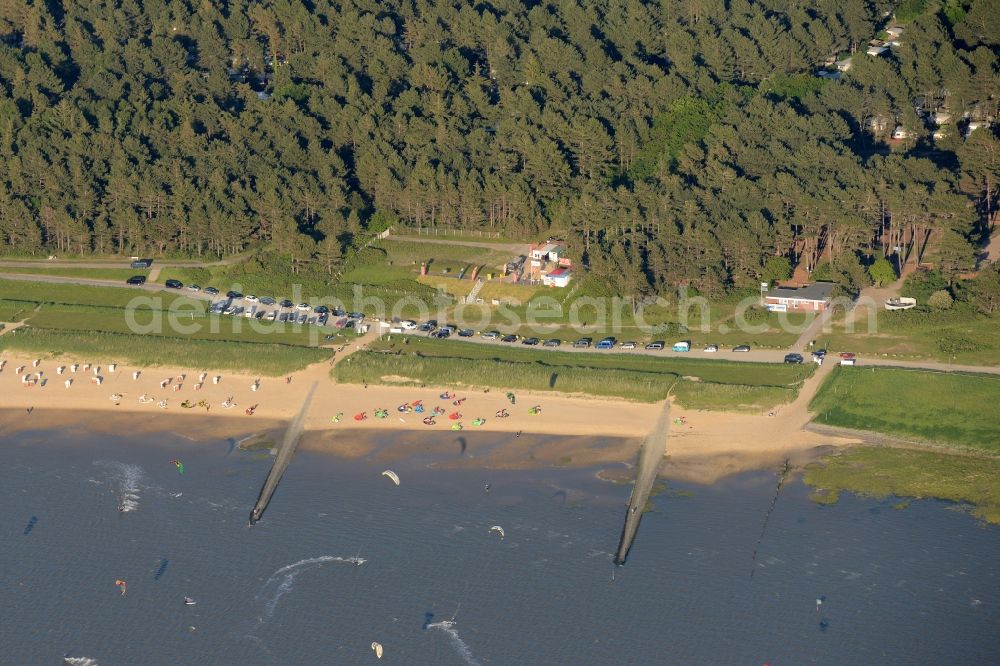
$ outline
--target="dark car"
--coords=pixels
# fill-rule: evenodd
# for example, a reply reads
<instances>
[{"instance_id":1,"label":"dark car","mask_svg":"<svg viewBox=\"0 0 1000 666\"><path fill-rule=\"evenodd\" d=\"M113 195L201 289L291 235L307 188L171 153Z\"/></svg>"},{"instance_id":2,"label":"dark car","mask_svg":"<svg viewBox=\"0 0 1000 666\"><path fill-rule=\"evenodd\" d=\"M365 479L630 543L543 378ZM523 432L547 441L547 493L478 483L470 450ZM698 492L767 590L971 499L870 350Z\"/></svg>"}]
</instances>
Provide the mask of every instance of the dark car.
<instances>
[{"instance_id":1,"label":"dark car","mask_svg":"<svg viewBox=\"0 0 1000 666\"><path fill-rule=\"evenodd\" d=\"M791 353L784 356L784 363L793 364L802 364L804 360L802 355L797 353Z\"/></svg>"},{"instance_id":2,"label":"dark car","mask_svg":"<svg viewBox=\"0 0 1000 666\"><path fill-rule=\"evenodd\" d=\"M433 336L439 338L443 339L447 338L451 336L451 330L448 328L443 328L433 333Z\"/></svg>"},{"instance_id":3,"label":"dark car","mask_svg":"<svg viewBox=\"0 0 1000 666\"><path fill-rule=\"evenodd\" d=\"M437 320L430 320L418 326L418 330L424 332L431 332L437 328Z\"/></svg>"},{"instance_id":4,"label":"dark car","mask_svg":"<svg viewBox=\"0 0 1000 666\"><path fill-rule=\"evenodd\" d=\"M348 317L355 320L360 321L364 320L365 316L364 312L348 312ZM438 321L432 320L428 323L432 323L436 326Z\"/></svg>"},{"instance_id":5,"label":"dark car","mask_svg":"<svg viewBox=\"0 0 1000 666\"><path fill-rule=\"evenodd\" d=\"M244 308L241 306L236 306L231 310L230 314L233 316L238 316L244 312Z\"/></svg>"},{"instance_id":6,"label":"dark car","mask_svg":"<svg viewBox=\"0 0 1000 666\"><path fill-rule=\"evenodd\" d=\"M820 349L812 352L812 356L818 358L825 358L828 352L826 349Z\"/></svg>"},{"instance_id":7,"label":"dark car","mask_svg":"<svg viewBox=\"0 0 1000 666\"><path fill-rule=\"evenodd\" d=\"M265 305L273 305L277 302L274 298L270 297L263 297L259 299L260 304Z\"/></svg>"},{"instance_id":8,"label":"dark car","mask_svg":"<svg viewBox=\"0 0 1000 666\"><path fill-rule=\"evenodd\" d=\"M544 347L559 347L563 342L559 339L547 339L543 344Z\"/></svg>"},{"instance_id":9,"label":"dark car","mask_svg":"<svg viewBox=\"0 0 1000 666\"><path fill-rule=\"evenodd\" d=\"M153 259L141 259L132 261L130 265L132 269L141 269L150 268L153 262Z\"/></svg>"},{"instance_id":10,"label":"dark car","mask_svg":"<svg viewBox=\"0 0 1000 666\"><path fill-rule=\"evenodd\" d=\"M329 317L329 313L324 313L318 316L318 323L321 325L326 325L328 321Z\"/></svg>"},{"instance_id":11,"label":"dark car","mask_svg":"<svg viewBox=\"0 0 1000 666\"><path fill-rule=\"evenodd\" d=\"M540 339L536 337L529 337L522 340L522 344L525 345L534 346L540 344Z\"/></svg>"},{"instance_id":12,"label":"dark car","mask_svg":"<svg viewBox=\"0 0 1000 666\"><path fill-rule=\"evenodd\" d=\"M164 282L166 288L173 289L180 289L184 286L182 282L178 280L174 279L169 279Z\"/></svg>"},{"instance_id":13,"label":"dark car","mask_svg":"<svg viewBox=\"0 0 1000 666\"><path fill-rule=\"evenodd\" d=\"M473 337L475 333L473 329L462 329L458 331L458 337Z\"/></svg>"},{"instance_id":14,"label":"dark car","mask_svg":"<svg viewBox=\"0 0 1000 666\"><path fill-rule=\"evenodd\" d=\"M344 329L349 329L354 327L356 323L356 320L351 319L347 319L344 325Z\"/></svg>"},{"instance_id":15,"label":"dark car","mask_svg":"<svg viewBox=\"0 0 1000 666\"><path fill-rule=\"evenodd\" d=\"M512 343L518 340L518 336L514 334L508 334L499 339L500 341L506 343Z\"/></svg>"},{"instance_id":16,"label":"dark car","mask_svg":"<svg viewBox=\"0 0 1000 666\"><path fill-rule=\"evenodd\" d=\"M739 346L735 346L732 350L734 352L749 352L751 349L749 345L737 345Z\"/></svg>"},{"instance_id":17,"label":"dark car","mask_svg":"<svg viewBox=\"0 0 1000 666\"><path fill-rule=\"evenodd\" d=\"M340 308L333 308L330 313L330 314L334 316L339 317L345 316L346 313L344 309Z\"/></svg>"},{"instance_id":18,"label":"dark car","mask_svg":"<svg viewBox=\"0 0 1000 666\"><path fill-rule=\"evenodd\" d=\"M127 284L132 285L143 285L146 281L146 277L141 275L131 276L127 281Z\"/></svg>"},{"instance_id":19,"label":"dark car","mask_svg":"<svg viewBox=\"0 0 1000 666\"><path fill-rule=\"evenodd\" d=\"M665 345L665 341L655 341L646 345L644 349L655 351L664 349Z\"/></svg>"},{"instance_id":20,"label":"dark car","mask_svg":"<svg viewBox=\"0 0 1000 666\"><path fill-rule=\"evenodd\" d=\"M243 298L243 294L239 292L231 290L226 293L228 298L233 299L239 299Z\"/></svg>"},{"instance_id":21,"label":"dark car","mask_svg":"<svg viewBox=\"0 0 1000 666\"><path fill-rule=\"evenodd\" d=\"M313 311L317 314L327 314L331 311L330 310L327 306L323 305L322 305L315 307Z\"/></svg>"},{"instance_id":22,"label":"dark car","mask_svg":"<svg viewBox=\"0 0 1000 666\"><path fill-rule=\"evenodd\" d=\"M217 295L220 293L218 289L213 287L207 287L203 289L203 292L210 295Z\"/></svg>"},{"instance_id":23,"label":"dark car","mask_svg":"<svg viewBox=\"0 0 1000 666\"><path fill-rule=\"evenodd\" d=\"M592 338L588 337L582 337L572 344L576 348L589 348L592 343Z\"/></svg>"},{"instance_id":24,"label":"dark car","mask_svg":"<svg viewBox=\"0 0 1000 666\"><path fill-rule=\"evenodd\" d=\"M279 302L279 305L283 308L290 308L294 306L294 302L288 299L284 299Z\"/></svg>"}]
</instances>

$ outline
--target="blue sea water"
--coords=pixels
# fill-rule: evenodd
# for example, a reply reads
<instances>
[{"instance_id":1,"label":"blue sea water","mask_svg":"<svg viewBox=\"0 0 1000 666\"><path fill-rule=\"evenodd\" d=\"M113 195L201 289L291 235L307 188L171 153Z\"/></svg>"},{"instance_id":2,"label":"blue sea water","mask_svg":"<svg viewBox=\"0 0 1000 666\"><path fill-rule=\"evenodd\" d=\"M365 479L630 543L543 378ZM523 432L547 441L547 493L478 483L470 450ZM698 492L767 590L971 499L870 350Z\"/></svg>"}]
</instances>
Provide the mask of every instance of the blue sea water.
<instances>
[{"instance_id":1,"label":"blue sea water","mask_svg":"<svg viewBox=\"0 0 1000 666\"><path fill-rule=\"evenodd\" d=\"M645 516L626 566L611 566L630 487L597 480L594 469L544 469L528 471L441 470L426 456L408 456L396 435L385 434L380 455L392 454L401 486L380 475L386 463L298 452L262 521L248 529L247 516L271 463L266 454L232 451L225 441L192 442L172 434L137 439L60 431L34 431L0 437L3 524L0 528L0 665L57 664L66 655L109 665L482 664L772 664L996 664L1000 650L1000 532L941 502L921 501L896 511L892 502L844 497L836 506L816 507L799 481L787 484L770 519L751 578L751 559L774 488L774 473L746 474L713 486L677 485L652 500L655 510ZM385 646L381 663L371 650L373 640ZM478 439L468 436L468 455L475 455ZM127 595L120 596L115 579L128 582ZM489 530L491 525L503 525L505 538ZM182 459L183 475L168 461Z\"/></svg>"}]
</instances>

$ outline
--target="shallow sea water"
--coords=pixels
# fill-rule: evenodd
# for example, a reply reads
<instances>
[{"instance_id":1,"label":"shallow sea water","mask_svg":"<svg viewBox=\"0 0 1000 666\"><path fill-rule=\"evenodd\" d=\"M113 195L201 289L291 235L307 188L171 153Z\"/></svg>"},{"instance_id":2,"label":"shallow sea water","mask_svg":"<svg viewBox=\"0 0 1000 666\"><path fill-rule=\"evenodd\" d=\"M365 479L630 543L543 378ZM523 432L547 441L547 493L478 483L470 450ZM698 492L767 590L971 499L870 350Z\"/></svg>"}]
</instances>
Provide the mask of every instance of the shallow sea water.
<instances>
[{"instance_id":1,"label":"shallow sea water","mask_svg":"<svg viewBox=\"0 0 1000 666\"><path fill-rule=\"evenodd\" d=\"M611 566L630 487L599 481L593 469L547 469L513 472L436 469L428 456L405 457L391 464L402 480L399 488L381 474L384 464L304 452L297 454L262 521L250 529L246 519L271 462L266 454L233 451L225 441L193 442L169 433L139 441L63 431L36 431L0 437L3 524L0 528L0 664L56 664L67 654L101 664L441 664L992 664L1000 653L1000 532L943 503L925 500L895 511L894 502L845 497L835 506L815 506L799 480L785 485L753 566L751 559L774 488L774 473L745 474L714 486L676 485L653 499L625 567ZM381 663L371 651L372 640L385 646ZM393 434L386 434L382 446L402 446ZM470 435L466 455L476 455L477 439ZM120 596L114 580L128 581L127 595ZM168 461L182 459L184 475ZM502 524L506 539L488 528Z\"/></svg>"}]
</instances>

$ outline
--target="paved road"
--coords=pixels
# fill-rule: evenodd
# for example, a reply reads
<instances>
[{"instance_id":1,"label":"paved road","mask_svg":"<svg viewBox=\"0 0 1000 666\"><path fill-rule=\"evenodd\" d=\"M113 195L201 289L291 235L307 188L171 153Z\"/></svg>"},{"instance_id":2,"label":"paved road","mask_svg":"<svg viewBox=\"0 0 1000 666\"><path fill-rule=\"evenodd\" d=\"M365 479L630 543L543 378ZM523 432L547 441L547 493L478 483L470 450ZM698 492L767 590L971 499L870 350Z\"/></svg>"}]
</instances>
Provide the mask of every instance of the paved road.
<instances>
[{"instance_id":1,"label":"paved road","mask_svg":"<svg viewBox=\"0 0 1000 666\"><path fill-rule=\"evenodd\" d=\"M102 261L52 260L0 260L0 268L66 268L99 269L117 268L130 269L131 260L123 258L101 260ZM204 262L192 261L154 260L153 267L195 268L230 265L245 260L246 256L238 255L219 260Z\"/></svg>"},{"instance_id":2,"label":"paved road","mask_svg":"<svg viewBox=\"0 0 1000 666\"><path fill-rule=\"evenodd\" d=\"M483 248L510 252L519 255L526 255L529 249L529 243L498 243L454 240L444 236L438 237L428 237L398 236L390 235L384 240L395 241L457 246Z\"/></svg>"},{"instance_id":3,"label":"paved road","mask_svg":"<svg viewBox=\"0 0 1000 666\"><path fill-rule=\"evenodd\" d=\"M696 350L686 353L674 352L669 348L657 351L643 349L627 350L599 351L593 348L574 348L571 343L564 342L557 351L573 353L592 354L610 353L636 355L650 355L660 357L697 358L766 363L782 363L788 350L771 350L753 349L749 352L738 353L723 349L715 353L707 353ZM140 286L127 285L119 280L88 279L71 277L28 274L0 273L0 278L10 280L109 287L151 292L169 291L195 299L210 301L220 298L199 292L167 290L161 285L147 283ZM890 366L951 372L955 371L1000 374L1000 367L984 366L968 366L932 361L906 361L874 357L862 357L859 364L867 366ZM504 347L523 347L520 342L506 343L482 339L478 337L460 339L465 342ZM423 333L408 332L403 335L427 336ZM372 329L377 335L378 327L373 325ZM827 362L835 362L836 358L832 357ZM549 349L538 346L538 350Z\"/></svg>"}]
</instances>

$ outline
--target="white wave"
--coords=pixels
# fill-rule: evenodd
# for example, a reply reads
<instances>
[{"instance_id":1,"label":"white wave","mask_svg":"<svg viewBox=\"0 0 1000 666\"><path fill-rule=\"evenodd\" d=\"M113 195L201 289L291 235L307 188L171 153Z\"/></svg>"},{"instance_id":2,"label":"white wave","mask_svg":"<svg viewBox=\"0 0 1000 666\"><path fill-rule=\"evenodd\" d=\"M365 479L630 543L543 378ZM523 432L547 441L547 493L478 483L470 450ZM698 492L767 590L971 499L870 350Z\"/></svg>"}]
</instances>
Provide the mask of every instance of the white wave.
<instances>
[{"instance_id":1,"label":"white wave","mask_svg":"<svg viewBox=\"0 0 1000 666\"><path fill-rule=\"evenodd\" d=\"M99 666L97 660L84 657L64 657L64 665L71 666Z\"/></svg>"},{"instance_id":2,"label":"white wave","mask_svg":"<svg viewBox=\"0 0 1000 666\"><path fill-rule=\"evenodd\" d=\"M449 638L458 655L470 666L479 666L480 662L474 656L470 648L459 635L455 627L455 621L442 621L433 623L427 625L427 629L437 629L445 633Z\"/></svg>"},{"instance_id":3,"label":"white wave","mask_svg":"<svg viewBox=\"0 0 1000 666\"><path fill-rule=\"evenodd\" d=\"M263 623L271 618L281 598L293 590L295 578L305 571L319 567L329 563L335 563L352 564L358 567L366 562L365 558L355 557L344 558L337 556L324 555L320 557L305 559L279 569L270 576L255 597L259 600L269 597L264 607L264 615L259 619L259 623Z\"/></svg>"},{"instance_id":4,"label":"white wave","mask_svg":"<svg viewBox=\"0 0 1000 666\"><path fill-rule=\"evenodd\" d=\"M130 512L138 509L141 489L140 483L144 477L144 472L141 466L115 461L98 461L93 464L110 470L110 482L114 492L119 501L119 509L123 512Z\"/></svg>"}]
</instances>

